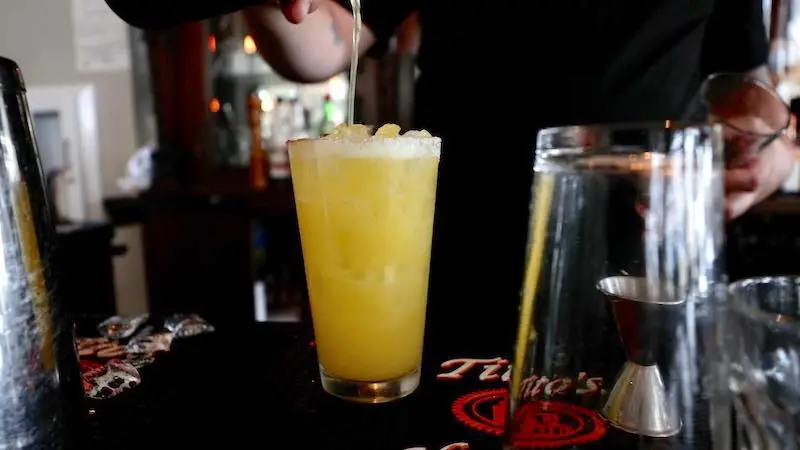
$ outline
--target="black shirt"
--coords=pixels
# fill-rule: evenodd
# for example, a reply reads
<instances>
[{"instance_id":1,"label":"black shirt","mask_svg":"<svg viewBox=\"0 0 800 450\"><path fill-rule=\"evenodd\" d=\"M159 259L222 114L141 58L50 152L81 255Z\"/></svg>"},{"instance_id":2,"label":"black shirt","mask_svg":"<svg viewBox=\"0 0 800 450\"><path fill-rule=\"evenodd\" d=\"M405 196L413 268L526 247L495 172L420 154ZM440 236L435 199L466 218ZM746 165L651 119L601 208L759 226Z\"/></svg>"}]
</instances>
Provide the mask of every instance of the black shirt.
<instances>
[{"instance_id":1,"label":"black shirt","mask_svg":"<svg viewBox=\"0 0 800 450\"><path fill-rule=\"evenodd\" d=\"M432 278L432 317L438 329L447 319L471 323L490 319L507 325L509 336L514 331L522 277L529 211L532 158L535 134L541 127L571 124L679 119L705 75L718 71L747 71L767 62L767 40L759 0L583 0L537 1L497 0L490 2L447 0L363 1L363 21L376 33L381 48L412 9L421 11L422 39L418 57L420 76L417 84L416 123L443 137L444 147L440 172L438 211Z\"/></svg>"},{"instance_id":2,"label":"black shirt","mask_svg":"<svg viewBox=\"0 0 800 450\"><path fill-rule=\"evenodd\" d=\"M422 29L415 121L443 139L431 292L433 330L447 330L444 320L493 320L506 324L510 337L515 328L527 230L533 148L536 132L544 126L589 123L679 119L704 76L715 71L746 71L766 63L768 50L760 0L563 0L555 1L363 0L363 21L379 38L373 51L380 52L399 24L414 10L420 10ZM254 0L195 1L170 0L169 12L158 0L106 0L121 17L136 26L157 27L226 12L258 2ZM336 0L349 7L348 0Z\"/></svg>"}]
</instances>

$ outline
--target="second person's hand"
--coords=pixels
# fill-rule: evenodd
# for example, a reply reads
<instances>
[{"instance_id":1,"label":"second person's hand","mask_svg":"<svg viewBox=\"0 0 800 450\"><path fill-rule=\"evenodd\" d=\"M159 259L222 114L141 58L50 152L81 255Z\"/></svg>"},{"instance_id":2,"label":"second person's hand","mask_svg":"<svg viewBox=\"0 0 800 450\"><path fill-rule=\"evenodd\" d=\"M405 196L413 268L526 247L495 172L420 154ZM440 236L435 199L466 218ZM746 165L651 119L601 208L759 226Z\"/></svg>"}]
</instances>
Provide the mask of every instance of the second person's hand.
<instances>
[{"instance_id":1,"label":"second person's hand","mask_svg":"<svg viewBox=\"0 0 800 450\"><path fill-rule=\"evenodd\" d=\"M797 148L787 136L782 136L753 155L747 154L729 164L725 174L726 200L725 208L728 219L732 219L741 215L754 205L762 201L779 189L791 173L796 159Z\"/></svg>"}]
</instances>

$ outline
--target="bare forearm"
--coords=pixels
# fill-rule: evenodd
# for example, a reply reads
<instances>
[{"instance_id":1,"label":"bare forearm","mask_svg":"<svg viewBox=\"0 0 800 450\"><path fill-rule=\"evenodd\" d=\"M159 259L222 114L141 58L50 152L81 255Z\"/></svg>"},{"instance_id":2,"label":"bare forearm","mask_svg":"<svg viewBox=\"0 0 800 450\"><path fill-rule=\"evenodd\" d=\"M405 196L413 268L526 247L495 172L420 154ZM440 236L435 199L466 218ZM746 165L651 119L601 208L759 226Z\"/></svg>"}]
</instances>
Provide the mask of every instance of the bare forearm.
<instances>
[{"instance_id":1,"label":"bare forearm","mask_svg":"<svg viewBox=\"0 0 800 450\"><path fill-rule=\"evenodd\" d=\"M285 77L300 82L319 82L345 70L349 65L352 46L352 37L353 17L350 12L333 2L326 2L299 24L291 24L277 7L271 6L252 7L244 11L249 29L266 61L278 72ZM364 27L362 31L360 49L362 54L375 41L372 33Z\"/></svg>"}]
</instances>

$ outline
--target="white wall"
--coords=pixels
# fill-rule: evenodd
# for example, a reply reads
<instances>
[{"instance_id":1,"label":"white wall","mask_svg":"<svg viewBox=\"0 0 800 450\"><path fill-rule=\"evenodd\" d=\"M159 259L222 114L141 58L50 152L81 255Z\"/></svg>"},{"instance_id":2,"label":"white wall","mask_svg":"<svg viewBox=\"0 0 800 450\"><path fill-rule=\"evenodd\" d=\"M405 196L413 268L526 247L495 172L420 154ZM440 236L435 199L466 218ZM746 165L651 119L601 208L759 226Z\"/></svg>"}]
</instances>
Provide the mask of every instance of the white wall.
<instances>
[{"instance_id":1,"label":"white wall","mask_svg":"<svg viewBox=\"0 0 800 450\"><path fill-rule=\"evenodd\" d=\"M21 66L26 82L29 86L80 83L92 83L96 88L98 103L103 194L107 197L120 194L116 181L124 172L124 163L137 146L134 128L134 110L131 75L130 71L87 75L79 73L75 67L71 0L0 0L0 55L13 59ZM147 306L140 227L126 227L117 230L115 242L127 245L129 249L128 255L115 259L115 281L117 289L117 303L119 312L125 314L144 312Z\"/></svg>"}]
</instances>

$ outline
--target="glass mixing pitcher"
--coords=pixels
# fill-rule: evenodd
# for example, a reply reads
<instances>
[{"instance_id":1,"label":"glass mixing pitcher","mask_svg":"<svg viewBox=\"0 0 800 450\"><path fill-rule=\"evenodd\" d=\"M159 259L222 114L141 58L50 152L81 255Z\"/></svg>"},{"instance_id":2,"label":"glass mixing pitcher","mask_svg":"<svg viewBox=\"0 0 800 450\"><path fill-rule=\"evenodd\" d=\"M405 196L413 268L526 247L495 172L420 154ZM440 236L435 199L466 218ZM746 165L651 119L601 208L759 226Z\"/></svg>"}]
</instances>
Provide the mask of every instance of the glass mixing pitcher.
<instances>
[{"instance_id":1,"label":"glass mixing pitcher","mask_svg":"<svg viewBox=\"0 0 800 450\"><path fill-rule=\"evenodd\" d=\"M528 249L504 445L506 449L539 448L612 448L616 449L667 448L721 448L728 425L728 400L723 380L726 365L719 349L719 329L726 288L723 266L724 172L722 133L718 125L701 125L668 123L609 126L577 126L542 130L538 136Z\"/></svg>"}]
</instances>

